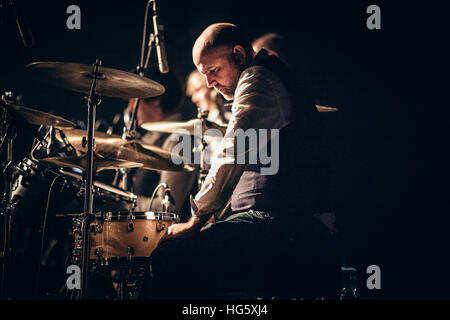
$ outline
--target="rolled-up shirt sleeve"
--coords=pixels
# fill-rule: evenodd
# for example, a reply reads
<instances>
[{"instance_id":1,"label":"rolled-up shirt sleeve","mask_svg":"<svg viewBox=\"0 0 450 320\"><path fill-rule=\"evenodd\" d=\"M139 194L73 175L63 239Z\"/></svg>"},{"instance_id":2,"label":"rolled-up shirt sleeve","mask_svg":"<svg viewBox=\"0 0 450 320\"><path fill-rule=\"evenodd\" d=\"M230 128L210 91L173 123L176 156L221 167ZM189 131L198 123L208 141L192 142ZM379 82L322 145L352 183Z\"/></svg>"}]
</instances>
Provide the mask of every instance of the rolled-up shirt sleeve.
<instances>
[{"instance_id":1,"label":"rolled-up shirt sleeve","mask_svg":"<svg viewBox=\"0 0 450 320\"><path fill-rule=\"evenodd\" d=\"M277 76L267 68L256 66L245 69L239 80L235 93L235 99L232 106L232 114L225 135L221 142L219 151L212 161L210 170L200 190L195 197L191 199L191 211L193 216L200 216L208 214L218 215L226 206L241 176L245 169L246 165L236 161L237 153L235 134L239 130L255 129L257 133L259 129L280 129L288 124L290 117L291 103L286 90ZM246 143L244 152L248 152L249 147Z\"/></svg>"}]
</instances>

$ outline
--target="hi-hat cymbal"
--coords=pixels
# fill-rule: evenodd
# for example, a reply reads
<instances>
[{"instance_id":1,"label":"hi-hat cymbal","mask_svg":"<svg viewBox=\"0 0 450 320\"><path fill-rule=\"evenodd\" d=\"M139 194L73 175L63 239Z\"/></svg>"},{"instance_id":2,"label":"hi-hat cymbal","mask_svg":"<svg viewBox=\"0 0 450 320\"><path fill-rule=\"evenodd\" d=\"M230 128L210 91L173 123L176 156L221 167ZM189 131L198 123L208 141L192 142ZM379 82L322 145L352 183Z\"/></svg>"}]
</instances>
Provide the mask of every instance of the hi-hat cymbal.
<instances>
[{"instance_id":1,"label":"hi-hat cymbal","mask_svg":"<svg viewBox=\"0 0 450 320\"><path fill-rule=\"evenodd\" d=\"M214 131L207 131L213 128L219 130L223 137L228 126L220 124L204 119L203 126L200 119L193 119L186 122L150 122L142 124L141 127L146 130L150 131L154 131L170 133L182 133L186 132L186 134L200 136L205 134L215 136Z\"/></svg>"},{"instance_id":2,"label":"hi-hat cymbal","mask_svg":"<svg viewBox=\"0 0 450 320\"><path fill-rule=\"evenodd\" d=\"M133 162L142 163L144 169L170 171L181 171L190 172L194 170L194 167L183 163L182 158L171 152L155 146L145 144L136 139L130 140L126 140L117 135L111 135L100 132L95 132L95 149L96 153L106 158L113 159L121 159ZM86 137L86 131L77 129L70 129L62 131L70 144L74 147L78 154L84 154L87 150L83 144L83 138Z\"/></svg>"},{"instance_id":3,"label":"hi-hat cymbal","mask_svg":"<svg viewBox=\"0 0 450 320\"><path fill-rule=\"evenodd\" d=\"M15 117L19 117L27 123L33 125L37 125L52 126L62 128L68 128L75 127L76 124L59 116L55 116L55 115L34 109L14 104L9 103L5 101L4 107Z\"/></svg>"},{"instance_id":4,"label":"hi-hat cymbal","mask_svg":"<svg viewBox=\"0 0 450 320\"><path fill-rule=\"evenodd\" d=\"M118 159L107 159L100 156L96 155L94 161L94 172L98 172L109 169L129 169L134 168L141 167L144 165L141 163L134 162ZM58 167L67 168L78 168L84 171L87 165L87 156L85 155L83 156L61 157L55 157L40 159L39 162L49 165Z\"/></svg>"},{"instance_id":5,"label":"hi-hat cymbal","mask_svg":"<svg viewBox=\"0 0 450 320\"><path fill-rule=\"evenodd\" d=\"M336 112L340 110L338 108L330 107L326 106L316 105L317 110L320 112Z\"/></svg>"},{"instance_id":6,"label":"hi-hat cymbal","mask_svg":"<svg viewBox=\"0 0 450 320\"><path fill-rule=\"evenodd\" d=\"M96 94L103 97L112 97L128 99L131 98L144 98L162 95L165 91L164 87L160 84L148 78L138 76L138 75L120 70L100 66L97 76ZM35 62L25 66L25 69L31 76L39 81L61 88L80 93L89 94L93 80L93 73L94 67L90 65L66 62Z\"/></svg>"}]
</instances>

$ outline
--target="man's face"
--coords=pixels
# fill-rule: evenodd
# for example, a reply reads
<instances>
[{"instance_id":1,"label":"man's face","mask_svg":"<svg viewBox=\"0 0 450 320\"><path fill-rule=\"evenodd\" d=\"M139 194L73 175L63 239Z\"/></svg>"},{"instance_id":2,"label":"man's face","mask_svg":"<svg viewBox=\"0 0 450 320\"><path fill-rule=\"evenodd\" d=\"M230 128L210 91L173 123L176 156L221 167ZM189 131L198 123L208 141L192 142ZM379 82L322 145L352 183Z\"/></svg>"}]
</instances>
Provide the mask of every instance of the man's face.
<instances>
[{"instance_id":1,"label":"man's face","mask_svg":"<svg viewBox=\"0 0 450 320\"><path fill-rule=\"evenodd\" d=\"M204 76L196 72L189 77L187 86L188 90L187 94L191 97L192 102L196 105L198 109L210 111L214 109L216 106L213 96L215 93L209 88L207 88L206 82Z\"/></svg>"},{"instance_id":2,"label":"man's face","mask_svg":"<svg viewBox=\"0 0 450 320\"><path fill-rule=\"evenodd\" d=\"M224 96L228 100L234 100L234 93L240 76L242 71L241 67L231 59L232 52L232 48L227 46L211 49L207 53L203 53L197 62L196 67L201 74L205 76L208 88L212 87Z\"/></svg>"},{"instance_id":3,"label":"man's face","mask_svg":"<svg viewBox=\"0 0 450 320\"><path fill-rule=\"evenodd\" d=\"M212 90L205 87L198 87L193 93L191 99L194 104L201 110L206 110L210 111L215 107L214 102L212 96Z\"/></svg>"}]
</instances>

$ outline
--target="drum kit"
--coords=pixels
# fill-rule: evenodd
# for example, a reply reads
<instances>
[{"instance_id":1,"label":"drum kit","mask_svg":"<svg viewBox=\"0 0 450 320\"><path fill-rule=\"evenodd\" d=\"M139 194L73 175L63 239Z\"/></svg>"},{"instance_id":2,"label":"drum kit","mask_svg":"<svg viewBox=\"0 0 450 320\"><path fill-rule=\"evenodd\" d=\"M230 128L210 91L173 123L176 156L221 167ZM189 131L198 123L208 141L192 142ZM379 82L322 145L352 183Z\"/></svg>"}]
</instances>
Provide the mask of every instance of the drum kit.
<instances>
[{"instance_id":1,"label":"drum kit","mask_svg":"<svg viewBox=\"0 0 450 320\"><path fill-rule=\"evenodd\" d=\"M85 94L88 102L88 130L77 129L74 123L61 117L15 103L10 92L2 96L0 105L3 111L1 150L6 146L6 162L2 165L6 183L2 213L4 222L2 247L2 297L6 297L11 263L15 255L12 239L14 231L13 218L20 212L43 210L44 214L43 225L38 226L42 233L42 244L40 253L42 257L46 225L49 207L55 207L54 202L63 202L58 211L53 212L56 217L71 218L71 233L73 245L69 259L71 264L79 265L81 272L81 286L76 294L71 294L71 299L88 299L89 274L100 269L128 270L119 282L118 296L122 299L132 297L133 291L124 292L130 285L130 275L143 266L171 224L181 221L176 214L169 212L135 212L137 196L127 190L93 180L98 172L105 170L125 171L134 168L143 168L148 170L190 172L197 168L179 161L172 161L179 156L161 148L143 143L131 135L118 136L94 131L96 107L100 104L102 97L113 97L127 99L159 96L165 92L164 87L151 79L123 71L103 67L100 60L92 66L74 63L52 62L38 62L27 65L25 69L29 77L53 86ZM34 140L30 155L20 162L14 161L12 149L17 133L22 128L32 133ZM189 130L194 125L189 121L185 123L161 123L148 126L148 130L167 132L174 132L181 127ZM225 129L217 124L205 122L205 128ZM68 205L74 198L76 203L75 208Z\"/></svg>"}]
</instances>

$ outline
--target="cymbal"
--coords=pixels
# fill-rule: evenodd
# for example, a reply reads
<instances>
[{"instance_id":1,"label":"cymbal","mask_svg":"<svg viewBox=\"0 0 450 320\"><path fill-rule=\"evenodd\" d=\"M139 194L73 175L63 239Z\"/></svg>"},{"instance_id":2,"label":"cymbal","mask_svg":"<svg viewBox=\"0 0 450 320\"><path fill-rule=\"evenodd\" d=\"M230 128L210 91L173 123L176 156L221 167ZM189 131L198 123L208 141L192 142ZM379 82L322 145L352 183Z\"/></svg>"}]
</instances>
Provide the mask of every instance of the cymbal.
<instances>
[{"instance_id":1,"label":"cymbal","mask_svg":"<svg viewBox=\"0 0 450 320\"><path fill-rule=\"evenodd\" d=\"M83 156L61 157L55 157L40 159L39 162L49 165L58 167L67 168L78 168L84 171L87 165L87 156L85 155ZM134 168L141 167L144 165L141 163L134 162L118 159L107 159L97 155L96 154L94 162L94 171L98 172L109 169L129 169Z\"/></svg>"},{"instance_id":2,"label":"cymbal","mask_svg":"<svg viewBox=\"0 0 450 320\"><path fill-rule=\"evenodd\" d=\"M113 159L121 159L133 162L142 163L144 169L154 170L191 172L195 169L194 167L183 163L181 157L161 148L154 146L145 144L136 139L130 140L123 139L117 135L111 135L100 132L95 132L95 149L96 153L106 158ZM70 144L74 147L78 154L82 154L86 152L87 148L83 144L83 139L86 135L86 131L77 129L68 129L63 132ZM178 161L179 165L174 163L174 160Z\"/></svg>"},{"instance_id":3,"label":"cymbal","mask_svg":"<svg viewBox=\"0 0 450 320\"><path fill-rule=\"evenodd\" d=\"M317 108L319 112L336 112L340 110L337 108L324 106L318 105L316 105L316 109Z\"/></svg>"},{"instance_id":4,"label":"cymbal","mask_svg":"<svg viewBox=\"0 0 450 320\"><path fill-rule=\"evenodd\" d=\"M62 128L68 128L75 127L76 124L59 116L55 116L55 115L34 109L14 104L9 103L5 101L4 107L9 111L16 117L19 116L29 124L33 125L37 125L52 126Z\"/></svg>"},{"instance_id":5,"label":"cymbal","mask_svg":"<svg viewBox=\"0 0 450 320\"><path fill-rule=\"evenodd\" d=\"M190 135L203 135L203 134L216 136L215 135L212 130L208 132L209 129L216 129L220 131L222 135L226 133L227 126L220 124L204 119L203 126L200 119L193 119L186 122L171 122L165 121L159 122L150 122L142 124L141 127L146 130L151 131L156 131L170 133L183 133L183 131Z\"/></svg>"},{"instance_id":6,"label":"cymbal","mask_svg":"<svg viewBox=\"0 0 450 320\"><path fill-rule=\"evenodd\" d=\"M148 78L138 76L138 75L120 70L100 66L97 79L96 90L96 94L103 97L112 97L128 99L131 98L142 98L153 97L161 95L165 92L165 88L159 83ZM25 70L31 74L31 76L42 82L64 89L85 94L89 94L93 80L93 73L94 67L91 65L67 62L58 62L47 61L43 62L36 62L26 65Z\"/></svg>"}]
</instances>

